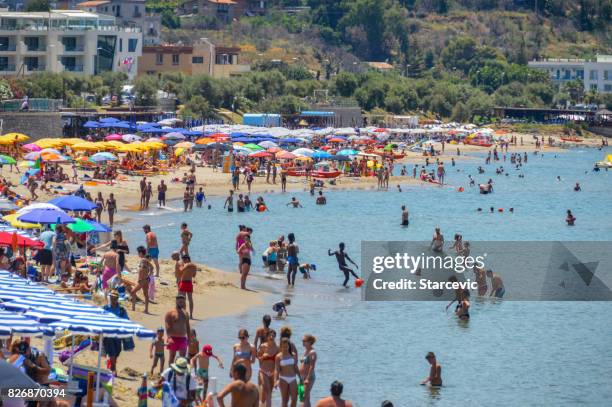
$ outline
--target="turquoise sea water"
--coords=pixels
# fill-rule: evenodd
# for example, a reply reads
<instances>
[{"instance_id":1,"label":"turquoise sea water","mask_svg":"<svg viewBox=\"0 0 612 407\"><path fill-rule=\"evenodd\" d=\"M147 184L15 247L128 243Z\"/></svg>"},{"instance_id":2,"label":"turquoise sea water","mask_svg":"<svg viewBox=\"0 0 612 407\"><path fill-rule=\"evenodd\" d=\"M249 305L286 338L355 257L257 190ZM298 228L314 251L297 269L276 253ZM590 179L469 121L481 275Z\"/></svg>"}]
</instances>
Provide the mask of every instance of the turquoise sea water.
<instances>
[{"instance_id":1,"label":"turquoise sea water","mask_svg":"<svg viewBox=\"0 0 612 407\"><path fill-rule=\"evenodd\" d=\"M505 302L473 301L470 324L459 323L450 311L445 314L443 302L362 302L357 289L341 289L342 276L328 250L344 240L350 255L358 262L362 240L430 240L434 227L440 226L448 242L458 232L467 240L612 240L612 172L591 172L594 163L610 152L584 149L557 154L545 153L543 157L530 154L528 164L518 171L505 162L485 166L482 157L447 167L447 183L453 187L403 186L401 194L393 184L388 193L374 190L337 191L327 194L329 204L320 208L307 192L264 195L270 209L268 213L228 214L222 210L223 198L209 199L212 209L195 209L190 213L158 211L138 215L126 228L131 245L143 243L142 224L149 223L155 226L163 257L178 248L179 224L185 220L195 234L191 249L194 260L232 271L238 266L233 243L239 223L254 227L254 274L262 274L260 255L270 240L294 231L301 251L300 261L318 264L312 280L304 283L299 276L294 290L287 291L283 280L251 278L250 287L270 293L269 304L287 295L293 298L288 321L296 335L316 334L319 357L314 399L328 394L329 383L338 378L345 383L345 395L359 406L378 406L386 397L399 405L434 405L438 406L475 405L608 405L612 395L611 304L598 302ZM245 327L254 333L264 313L272 313L269 305L240 315L204 321L198 328L201 343L211 343L226 361L231 360L231 344L235 343L238 328ZM429 372L424 354L434 350L443 369L444 388L434 393L418 384ZM468 173L478 182L495 181L495 193L484 196L468 186ZM412 219L409 228L400 228L400 206L408 205ZM578 220L572 229L564 225L565 211L570 208ZM284 206L295 195L305 207L297 210ZM502 164L510 176L496 175L494 169ZM213 369L225 384L228 373ZM581 182L582 192L573 192L574 182ZM603 265L597 272L612 272L610 265ZM476 166L484 166L487 173L478 176ZM465 186L466 192L456 193L457 186ZM273 327L278 328L285 323L275 321ZM490 206L496 207L495 213L487 213Z\"/></svg>"}]
</instances>

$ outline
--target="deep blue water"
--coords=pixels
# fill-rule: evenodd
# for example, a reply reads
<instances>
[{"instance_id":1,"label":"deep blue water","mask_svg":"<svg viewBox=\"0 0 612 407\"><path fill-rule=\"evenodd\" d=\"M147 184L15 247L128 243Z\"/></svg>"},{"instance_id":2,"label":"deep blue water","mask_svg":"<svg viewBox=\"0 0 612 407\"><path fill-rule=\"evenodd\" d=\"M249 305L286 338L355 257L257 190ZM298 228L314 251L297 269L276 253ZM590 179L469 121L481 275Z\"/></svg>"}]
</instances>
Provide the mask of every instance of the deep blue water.
<instances>
[{"instance_id":1,"label":"deep blue water","mask_svg":"<svg viewBox=\"0 0 612 407\"><path fill-rule=\"evenodd\" d=\"M235 270L234 238L239 223L254 227L254 274L263 274L259 258L268 241L294 231L301 250L300 261L318 264L311 282L298 281L295 289L287 292L284 282L257 277L250 281L251 287L271 293L269 303L287 295L293 298L288 321L296 335L316 334L319 359L314 397L327 396L329 383L337 378L345 383L345 395L361 406L376 406L387 397L398 405L456 406L460 403L470 405L608 405L612 394L611 305L607 303L505 302L473 301L469 325L459 324L451 312L445 313L443 303L389 302L362 302L357 289L341 290L342 277L328 250L344 240L349 254L358 262L362 240L429 240L435 226L440 226L448 241L458 232L467 240L612 240L612 172L591 172L594 162L602 159L606 152L586 149L530 157L521 171L511 168L509 161L485 166L486 174L478 175L475 167L485 164L482 158L447 166L447 187L403 186L401 194L393 184L388 192L369 190L328 192L328 205L319 207L307 192L264 195L271 212L263 213L228 214L222 210L223 198L209 199L212 209L196 209L190 213L158 211L139 215L126 227L131 245L144 241L140 226L146 222L155 226L163 257L178 248L179 223L188 222L195 235L191 250L196 261L229 270ZM212 344L227 361L239 327L255 331L263 314L271 312L270 305L240 315L206 321L199 328L200 342ZM435 351L443 369L444 388L435 393L417 384L429 371L424 356L428 351ZM468 173L478 182L495 181L495 193L483 196L467 184ZM400 228L400 206L406 204L411 212L409 228ZM571 209L578 220L573 228L565 226L565 210ZM285 205L295 195L305 207L296 210ZM503 165L509 175L495 175L495 167ZM581 182L582 192L573 192L574 182ZM227 373L213 370L225 384ZM458 186L465 186L465 193L456 192ZM496 213L487 213L492 205Z\"/></svg>"}]
</instances>

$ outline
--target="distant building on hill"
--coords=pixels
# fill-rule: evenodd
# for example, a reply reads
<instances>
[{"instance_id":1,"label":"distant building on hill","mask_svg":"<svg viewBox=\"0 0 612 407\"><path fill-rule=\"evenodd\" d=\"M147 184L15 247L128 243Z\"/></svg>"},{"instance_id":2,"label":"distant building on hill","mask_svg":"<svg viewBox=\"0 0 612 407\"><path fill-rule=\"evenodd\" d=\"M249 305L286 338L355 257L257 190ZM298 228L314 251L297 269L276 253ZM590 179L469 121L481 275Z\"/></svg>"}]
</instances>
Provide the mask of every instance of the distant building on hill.
<instances>
[{"instance_id":1,"label":"distant building on hill","mask_svg":"<svg viewBox=\"0 0 612 407\"><path fill-rule=\"evenodd\" d=\"M167 45L147 46L143 47L142 56L139 60L138 75L157 75L167 72L182 72L187 75L198 74L207 74L216 78L221 78L240 75L250 70L250 65L239 64L240 47L228 47L216 46L207 39L203 38L188 46L184 45Z\"/></svg>"},{"instance_id":2,"label":"distant building on hill","mask_svg":"<svg viewBox=\"0 0 612 407\"><path fill-rule=\"evenodd\" d=\"M243 16L249 16L262 15L266 14L268 5L266 0L186 0L180 6L180 12L183 14L195 14L213 18L225 23L228 23Z\"/></svg>"},{"instance_id":3,"label":"distant building on hill","mask_svg":"<svg viewBox=\"0 0 612 407\"><path fill-rule=\"evenodd\" d=\"M142 49L142 33L139 27L118 27L115 17L77 10L52 10L48 12L0 12L0 76L18 76L42 71L57 72L71 72L76 74L93 75L109 71L124 72L130 77L134 77L137 71L137 61Z\"/></svg>"},{"instance_id":4,"label":"distant building on hill","mask_svg":"<svg viewBox=\"0 0 612 407\"><path fill-rule=\"evenodd\" d=\"M547 59L529 62L528 66L532 68L545 70L549 73L552 80L556 85L562 85L569 81L578 79L583 81L585 92L592 90L601 93L612 93L612 55L598 55L595 60L575 59Z\"/></svg>"},{"instance_id":5,"label":"distant building on hill","mask_svg":"<svg viewBox=\"0 0 612 407\"><path fill-rule=\"evenodd\" d=\"M146 0L88 0L90 1L81 2L76 5L76 8L83 11L113 16L119 25L125 27L138 27L142 29L144 45L154 45L160 43L161 19L160 14L147 12L145 8Z\"/></svg>"}]
</instances>

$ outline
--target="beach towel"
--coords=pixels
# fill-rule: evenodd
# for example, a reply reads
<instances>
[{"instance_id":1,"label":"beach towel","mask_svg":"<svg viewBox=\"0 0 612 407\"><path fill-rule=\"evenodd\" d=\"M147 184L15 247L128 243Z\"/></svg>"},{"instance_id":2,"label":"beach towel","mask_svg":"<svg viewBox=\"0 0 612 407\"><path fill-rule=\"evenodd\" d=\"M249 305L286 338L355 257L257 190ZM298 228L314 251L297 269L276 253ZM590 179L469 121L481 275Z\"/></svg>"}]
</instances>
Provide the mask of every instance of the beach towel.
<instances>
[{"instance_id":1,"label":"beach towel","mask_svg":"<svg viewBox=\"0 0 612 407\"><path fill-rule=\"evenodd\" d=\"M155 300L156 289L155 284L155 276L151 274L150 278L148 290L149 292L149 296L150 300Z\"/></svg>"}]
</instances>

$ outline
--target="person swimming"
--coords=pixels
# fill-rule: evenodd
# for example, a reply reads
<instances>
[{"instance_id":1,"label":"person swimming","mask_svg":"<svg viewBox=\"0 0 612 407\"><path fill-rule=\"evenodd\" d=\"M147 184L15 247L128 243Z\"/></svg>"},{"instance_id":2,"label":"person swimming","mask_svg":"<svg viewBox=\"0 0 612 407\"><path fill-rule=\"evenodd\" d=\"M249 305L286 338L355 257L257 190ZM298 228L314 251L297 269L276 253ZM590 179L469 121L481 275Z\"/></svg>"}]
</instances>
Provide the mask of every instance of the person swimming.
<instances>
[{"instance_id":1,"label":"person swimming","mask_svg":"<svg viewBox=\"0 0 612 407\"><path fill-rule=\"evenodd\" d=\"M296 197L292 197L290 202L285 205L287 206L292 205L293 208L301 208L303 207L297 199Z\"/></svg>"},{"instance_id":2,"label":"person swimming","mask_svg":"<svg viewBox=\"0 0 612 407\"><path fill-rule=\"evenodd\" d=\"M469 290L464 290L462 298L458 303L455 309L455 313L460 320L468 320L470 317L469 312L470 304L469 300L470 294Z\"/></svg>"},{"instance_id":3,"label":"person swimming","mask_svg":"<svg viewBox=\"0 0 612 407\"><path fill-rule=\"evenodd\" d=\"M577 182L574 187L574 191L578 192L581 191L581 187L579 183Z\"/></svg>"},{"instance_id":4,"label":"person swimming","mask_svg":"<svg viewBox=\"0 0 612 407\"><path fill-rule=\"evenodd\" d=\"M495 273L489 268L486 272L486 276L490 278L492 287L490 292L489 297L494 296L501 299L505 293L505 289L503 283L503 281L499 275Z\"/></svg>"},{"instance_id":5,"label":"person swimming","mask_svg":"<svg viewBox=\"0 0 612 407\"><path fill-rule=\"evenodd\" d=\"M566 222L568 226L574 226L575 224L576 219L572 213L571 210L568 209L567 211Z\"/></svg>"}]
</instances>

